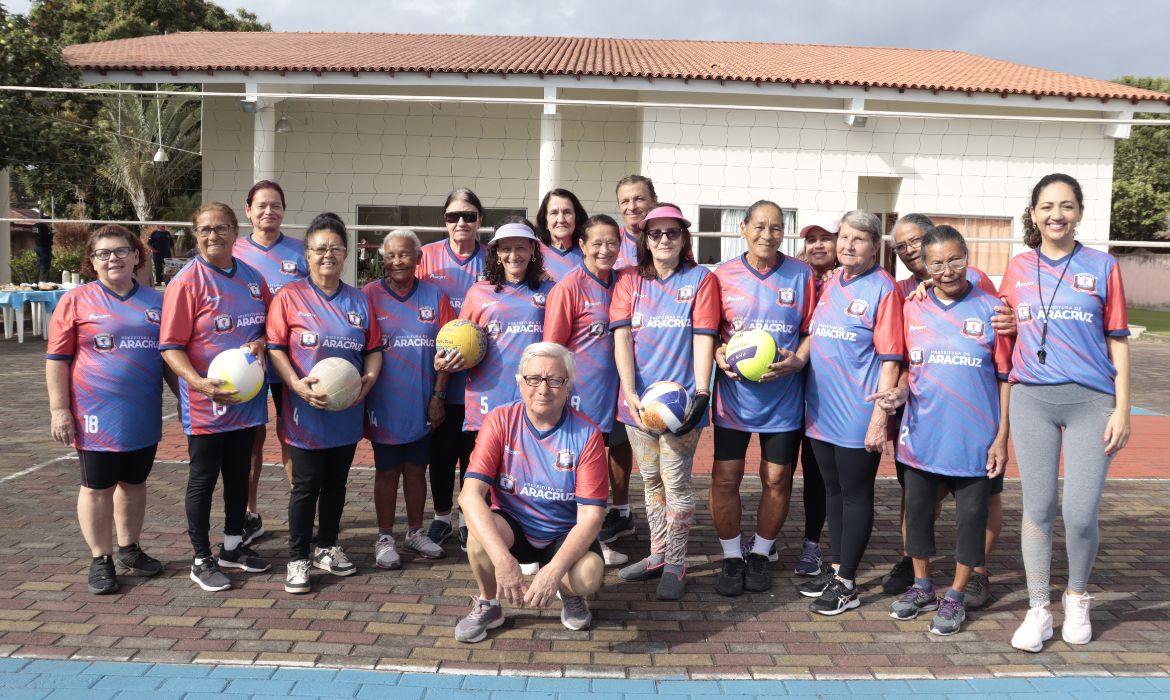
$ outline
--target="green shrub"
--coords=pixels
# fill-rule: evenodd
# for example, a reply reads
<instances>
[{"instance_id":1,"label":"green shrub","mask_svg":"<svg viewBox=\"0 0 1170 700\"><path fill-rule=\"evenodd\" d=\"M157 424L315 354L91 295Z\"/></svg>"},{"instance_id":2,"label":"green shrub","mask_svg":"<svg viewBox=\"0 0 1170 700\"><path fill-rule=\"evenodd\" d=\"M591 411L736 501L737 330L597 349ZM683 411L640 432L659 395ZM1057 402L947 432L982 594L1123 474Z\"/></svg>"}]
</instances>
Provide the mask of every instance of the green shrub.
<instances>
[{"instance_id":1,"label":"green shrub","mask_svg":"<svg viewBox=\"0 0 1170 700\"><path fill-rule=\"evenodd\" d=\"M33 283L37 282L37 265L35 252L31 249L26 249L12 255L10 262L11 278L13 283L17 284L24 283Z\"/></svg>"}]
</instances>

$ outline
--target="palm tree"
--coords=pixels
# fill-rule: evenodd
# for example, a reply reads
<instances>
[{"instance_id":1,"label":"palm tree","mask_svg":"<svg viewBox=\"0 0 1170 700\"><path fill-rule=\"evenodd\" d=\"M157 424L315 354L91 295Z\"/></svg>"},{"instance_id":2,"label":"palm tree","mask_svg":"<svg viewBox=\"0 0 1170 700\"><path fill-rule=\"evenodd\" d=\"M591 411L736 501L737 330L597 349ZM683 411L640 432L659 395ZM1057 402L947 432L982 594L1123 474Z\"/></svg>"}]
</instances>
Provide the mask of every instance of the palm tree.
<instances>
[{"instance_id":1,"label":"palm tree","mask_svg":"<svg viewBox=\"0 0 1170 700\"><path fill-rule=\"evenodd\" d=\"M198 100L179 96L120 95L105 102L99 111L97 125L100 130L104 158L97 170L99 176L126 195L140 221L150 221L166 192L201 166L200 139L201 106ZM161 163L153 160L161 145L168 157ZM160 89L175 89L164 84Z\"/></svg>"}]
</instances>

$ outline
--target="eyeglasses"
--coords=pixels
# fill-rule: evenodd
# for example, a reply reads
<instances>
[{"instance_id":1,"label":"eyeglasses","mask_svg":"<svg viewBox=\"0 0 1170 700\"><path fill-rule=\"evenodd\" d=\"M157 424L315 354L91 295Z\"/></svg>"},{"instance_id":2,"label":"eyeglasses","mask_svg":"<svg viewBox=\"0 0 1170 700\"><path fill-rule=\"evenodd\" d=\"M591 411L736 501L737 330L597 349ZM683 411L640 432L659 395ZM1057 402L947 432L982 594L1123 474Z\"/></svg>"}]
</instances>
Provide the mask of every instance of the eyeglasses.
<instances>
[{"instance_id":1,"label":"eyeglasses","mask_svg":"<svg viewBox=\"0 0 1170 700\"><path fill-rule=\"evenodd\" d=\"M683 231L678 228L672 228L663 230L659 229L654 229L646 231L646 235L649 240L655 242L659 242L664 235L669 241L677 241L682 235Z\"/></svg>"},{"instance_id":2,"label":"eyeglasses","mask_svg":"<svg viewBox=\"0 0 1170 700\"><path fill-rule=\"evenodd\" d=\"M912 238L902 243L899 243L894 246L894 251L900 254L906 252L909 248L914 247L916 248L920 246L923 240L923 237L915 237L917 238Z\"/></svg>"},{"instance_id":3,"label":"eyeglasses","mask_svg":"<svg viewBox=\"0 0 1170 700\"><path fill-rule=\"evenodd\" d=\"M330 253L334 254L336 257L346 253L346 248L341 246L330 246L328 247L309 248L308 251L320 257L322 257Z\"/></svg>"},{"instance_id":4,"label":"eyeglasses","mask_svg":"<svg viewBox=\"0 0 1170 700\"><path fill-rule=\"evenodd\" d=\"M457 211L455 212L446 212L444 215L445 222L449 224L455 224L462 220L467 223L476 223L480 217L477 211Z\"/></svg>"},{"instance_id":5,"label":"eyeglasses","mask_svg":"<svg viewBox=\"0 0 1170 700\"><path fill-rule=\"evenodd\" d=\"M566 384L568 380L564 377L545 377L538 375L526 375L522 377L526 385L532 387L538 387L543 382L547 383L550 389L559 389Z\"/></svg>"},{"instance_id":6,"label":"eyeglasses","mask_svg":"<svg viewBox=\"0 0 1170 700\"><path fill-rule=\"evenodd\" d=\"M213 227L207 226L195 228L196 235L202 238L210 236L213 232L222 237L234 229L233 225L221 224Z\"/></svg>"},{"instance_id":7,"label":"eyeglasses","mask_svg":"<svg viewBox=\"0 0 1170 700\"><path fill-rule=\"evenodd\" d=\"M964 257L944 262L936 263L929 263L925 265L928 272L932 274L942 274L948 269L954 271L959 271L966 267L968 260Z\"/></svg>"},{"instance_id":8,"label":"eyeglasses","mask_svg":"<svg viewBox=\"0 0 1170 700\"><path fill-rule=\"evenodd\" d=\"M98 249L93 251L92 257L102 261L108 261L112 256L118 259L125 259L134 249L130 247L124 246L112 249Z\"/></svg>"}]
</instances>

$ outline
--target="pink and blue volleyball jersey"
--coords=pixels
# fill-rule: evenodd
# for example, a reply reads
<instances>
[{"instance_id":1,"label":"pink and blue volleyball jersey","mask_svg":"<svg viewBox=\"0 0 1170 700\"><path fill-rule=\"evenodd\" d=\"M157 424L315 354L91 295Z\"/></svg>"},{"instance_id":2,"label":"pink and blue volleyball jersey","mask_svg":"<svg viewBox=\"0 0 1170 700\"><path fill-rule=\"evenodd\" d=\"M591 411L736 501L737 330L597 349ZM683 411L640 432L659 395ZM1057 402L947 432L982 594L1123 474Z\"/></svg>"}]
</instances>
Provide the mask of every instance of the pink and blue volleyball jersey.
<instances>
[{"instance_id":1,"label":"pink and blue volleyball jersey","mask_svg":"<svg viewBox=\"0 0 1170 700\"><path fill-rule=\"evenodd\" d=\"M66 292L54 310L50 324L46 358L70 363L70 408L76 428L73 446L80 450L106 452L130 452L158 443L161 438L163 361L158 346L163 301L161 292L135 283L129 293L123 298L96 280Z\"/></svg>"},{"instance_id":2,"label":"pink and blue volleyball jersey","mask_svg":"<svg viewBox=\"0 0 1170 700\"><path fill-rule=\"evenodd\" d=\"M908 364L910 394L896 440L896 459L918 470L950 476L977 477L986 475L987 451L997 434L1000 420L999 380L1006 381L1010 370L1012 344L1010 338L996 333L988 320L1001 300L972 284L964 296L948 305L938 299L933 289L928 290L926 299L906 302L904 306L905 360Z\"/></svg>"},{"instance_id":3,"label":"pink and blue volleyball jersey","mask_svg":"<svg viewBox=\"0 0 1170 700\"><path fill-rule=\"evenodd\" d=\"M278 290L286 284L306 277L308 273L303 241L288 237L282 233L273 245L266 247L254 241L251 235L237 238L233 248L233 257L246 263L259 271L266 281L270 294L274 296ZM269 365L266 372L268 383L277 385L282 381L276 371Z\"/></svg>"},{"instance_id":4,"label":"pink and blue volleyball jersey","mask_svg":"<svg viewBox=\"0 0 1170 700\"><path fill-rule=\"evenodd\" d=\"M1034 249L1011 258L1001 284L1000 293L1016 311L1017 335L1012 360L1011 383L1043 385L1073 383L1108 394L1114 394L1115 368L1108 354L1106 337L1125 337L1129 335L1126 301L1119 267L1112 255L1076 244L1071 258L1051 260ZM1046 362L1042 365L1038 359L1045 316L1049 320L1045 346Z\"/></svg>"},{"instance_id":5,"label":"pink and blue volleyball jersey","mask_svg":"<svg viewBox=\"0 0 1170 700\"><path fill-rule=\"evenodd\" d=\"M617 273L611 273L610 283L606 284L582 265L567 274L550 291L546 304L543 340L562 344L574 354L576 375L569 405L581 411L607 433L613 429L613 425L619 380L614 359L613 337L609 327L609 309Z\"/></svg>"},{"instance_id":6,"label":"pink and blue volleyball jersey","mask_svg":"<svg viewBox=\"0 0 1170 700\"><path fill-rule=\"evenodd\" d=\"M406 444L424 438L432 429L427 418L427 409L436 378L434 367L435 339L440 328L455 317L449 299L437 286L416 278L412 289L404 296L399 296L384 278L369 283L362 289L370 300L381 335L382 368L377 381L365 400L365 435L373 443L395 445Z\"/></svg>"},{"instance_id":7,"label":"pink and blue volleyball jersey","mask_svg":"<svg viewBox=\"0 0 1170 700\"><path fill-rule=\"evenodd\" d=\"M562 251L552 246L541 244L542 255L545 272L554 283L558 282L567 274L578 267L583 261L583 255L581 250L577 245L566 251Z\"/></svg>"},{"instance_id":8,"label":"pink and blue volleyball jersey","mask_svg":"<svg viewBox=\"0 0 1170 700\"><path fill-rule=\"evenodd\" d=\"M359 290L344 283L330 296L307 278L284 286L272 302L267 327L267 344L269 349L286 351L296 376L305 378L319 361L328 358L341 358L353 365L359 375L364 373L364 355L381 350L381 335L369 299ZM354 444L362 438L364 402L338 411L329 411L312 407L296 393L285 387L285 408L282 413L282 428L286 443L304 449L322 449Z\"/></svg>"},{"instance_id":9,"label":"pink and blue volleyball jersey","mask_svg":"<svg viewBox=\"0 0 1170 700\"><path fill-rule=\"evenodd\" d=\"M458 318L470 320L484 329L489 344L485 356L479 364L467 371L464 431L478 431L484 418L492 409L512 403L520 398L518 383L515 378L522 353L527 346L543 339L545 308L548 294L553 285L546 279L537 290L530 289L526 282L504 284L500 292L495 292L495 285L486 281L477 283L469 290Z\"/></svg>"},{"instance_id":10,"label":"pink and blue volleyball jersey","mask_svg":"<svg viewBox=\"0 0 1170 700\"><path fill-rule=\"evenodd\" d=\"M473 253L466 257L457 256L450 246L449 240L445 239L422 246L422 258L416 269L416 276L437 286L448 298L457 317L467 293L474 284L482 278L486 255L486 248L477 242ZM466 372L452 373L448 384L446 404L464 404L465 397Z\"/></svg>"},{"instance_id":11,"label":"pink and blue volleyball jersey","mask_svg":"<svg viewBox=\"0 0 1170 700\"><path fill-rule=\"evenodd\" d=\"M986 274L974 267L968 266L966 269L966 280L976 287L990 294L995 295L998 293L994 285L990 279ZM904 298L908 298L917 288L921 282L917 277L911 276L897 282L899 290Z\"/></svg>"},{"instance_id":12,"label":"pink and blue volleyball jersey","mask_svg":"<svg viewBox=\"0 0 1170 700\"><path fill-rule=\"evenodd\" d=\"M570 531L577 524L577 509L580 505L606 507L608 495L608 460L599 428L583 414L567 406L558 424L548 431L540 431L532 425L521 402L495 408L484 420L465 477L490 484L492 507L509 515L518 523L532 546L543 547Z\"/></svg>"},{"instance_id":13,"label":"pink and blue volleyball jersey","mask_svg":"<svg viewBox=\"0 0 1170 700\"><path fill-rule=\"evenodd\" d=\"M762 329L771 335L779 348L795 352L803 336L807 334L816 300L814 274L808 265L794 258L781 254L776 266L762 274L748 263L745 254L720 265L714 273L719 282L722 318L720 330L723 343L740 330ZM730 379L721 372L717 372L712 416L715 426L746 432L774 433L798 430L802 427L804 414L804 379L801 373L791 374L766 383Z\"/></svg>"},{"instance_id":14,"label":"pink and blue volleyball jersey","mask_svg":"<svg viewBox=\"0 0 1170 700\"><path fill-rule=\"evenodd\" d=\"M705 334L717 337L721 318L718 280L712 272L699 264L684 270L680 267L666 280L642 278L636 267L623 270L619 275L610 308L610 329L629 327L632 335L635 365L635 390L640 397L649 385L657 381L673 381L683 386L692 397L696 391L694 371L693 334ZM628 425L637 425L623 400L618 402L618 420ZM705 414L697 426L701 428L709 424L709 416Z\"/></svg>"},{"instance_id":15,"label":"pink and blue volleyball jersey","mask_svg":"<svg viewBox=\"0 0 1170 700\"><path fill-rule=\"evenodd\" d=\"M628 232L625 226L621 226L619 231L620 235L621 244L618 256L613 268L615 272L628 267L637 267L637 236Z\"/></svg>"},{"instance_id":16,"label":"pink and blue volleyball jersey","mask_svg":"<svg viewBox=\"0 0 1170 700\"><path fill-rule=\"evenodd\" d=\"M841 270L824 285L810 324L810 358L806 394L806 436L842 447L862 449L873 408L864 398L877 390L882 361L902 361L904 351L902 311L903 299L892 277L875 264L869 271L848 279Z\"/></svg>"},{"instance_id":17,"label":"pink and blue volleyball jersey","mask_svg":"<svg viewBox=\"0 0 1170 700\"><path fill-rule=\"evenodd\" d=\"M230 272L219 269L201 257L196 257L178 273L165 289L159 344L159 350L184 350L199 376L205 376L211 361L220 353L264 337L267 309L271 297L263 277L257 270L235 258ZM263 390L250 400L237 404L217 404L203 394L192 389L183 378L179 377L180 416L186 435L197 435L221 433L262 425L267 422L267 394Z\"/></svg>"}]
</instances>

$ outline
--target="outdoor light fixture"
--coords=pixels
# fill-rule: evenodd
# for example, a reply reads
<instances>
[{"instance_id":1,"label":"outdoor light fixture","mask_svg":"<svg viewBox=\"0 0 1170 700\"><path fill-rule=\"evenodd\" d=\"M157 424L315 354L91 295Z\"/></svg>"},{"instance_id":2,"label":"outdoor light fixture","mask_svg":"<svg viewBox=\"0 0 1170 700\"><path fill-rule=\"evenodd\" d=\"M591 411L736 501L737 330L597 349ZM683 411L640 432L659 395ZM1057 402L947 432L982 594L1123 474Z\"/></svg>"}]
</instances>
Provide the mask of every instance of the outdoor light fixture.
<instances>
[{"instance_id":1,"label":"outdoor light fixture","mask_svg":"<svg viewBox=\"0 0 1170 700\"><path fill-rule=\"evenodd\" d=\"M286 134L292 132L293 130L291 122L283 113L275 126L275 132L279 134Z\"/></svg>"},{"instance_id":2,"label":"outdoor light fixture","mask_svg":"<svg viewBox=\"0 0 1170 700\"><path fill-rule=\"evenodd\" d=\"M156 94L156 119L158 127L158 148L153 157L153 162L157 164L168 162L169 158L162 144L163 137L162 133L161 114L161 96ZM159 86L156 83L156 92Z\"/></svg>"},{"instance_id":3,"label":"outdoor light fixture","mask_svg":"<svg viewBox=\"0 0 1170 700\"><path fill-rule=\"evenodd\" d=\"M155 153L153 157L153 163L164 163L169 161L169 157L165 151L165 149L160 145L158 149Z\"/></svg>"}]
</instances>

